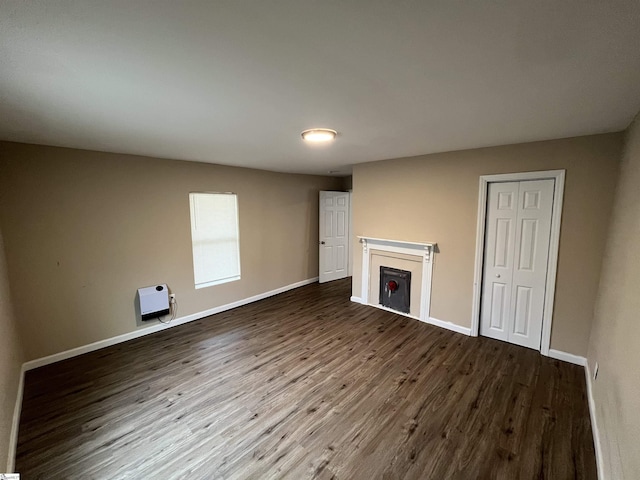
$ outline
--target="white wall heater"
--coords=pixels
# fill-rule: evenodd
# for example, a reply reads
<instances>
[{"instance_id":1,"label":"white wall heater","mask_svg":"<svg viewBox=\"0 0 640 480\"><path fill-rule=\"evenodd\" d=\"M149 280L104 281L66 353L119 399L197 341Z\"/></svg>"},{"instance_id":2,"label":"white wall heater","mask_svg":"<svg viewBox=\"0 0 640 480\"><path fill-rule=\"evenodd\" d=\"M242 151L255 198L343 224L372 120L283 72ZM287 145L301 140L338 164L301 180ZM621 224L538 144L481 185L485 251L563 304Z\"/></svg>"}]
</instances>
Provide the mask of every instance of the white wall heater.
<instances>
[{"instance_id":1,"label":"white wall heater","mask_svg":"<svg viewBox=\"0 0 640 480\"><path fill-rule=\"evenodd\" d=\"M139 303L140 301L141 318L143 321L157 319L157 318L170 313L169 302L169 292L166 284L162 284L160 285L147 287L138 289Z\"/></svg>"}]
</instances>

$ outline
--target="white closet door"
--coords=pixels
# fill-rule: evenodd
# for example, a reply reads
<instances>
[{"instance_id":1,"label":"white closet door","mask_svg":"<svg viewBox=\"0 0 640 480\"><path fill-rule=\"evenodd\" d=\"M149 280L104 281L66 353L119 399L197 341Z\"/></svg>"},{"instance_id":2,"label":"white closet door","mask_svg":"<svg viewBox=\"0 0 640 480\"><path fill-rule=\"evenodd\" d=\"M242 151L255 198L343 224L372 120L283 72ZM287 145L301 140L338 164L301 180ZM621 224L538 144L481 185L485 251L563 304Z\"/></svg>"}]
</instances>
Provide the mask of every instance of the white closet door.
<instances>
[{"instance_id":1,"label":"white closet door","mask_svg":"<svg viewBox=\"0 0 640 480\"><path fill-rule=\"evenodd\" d=\"M534 349L540 348L548 258L554 186L554 180L542 180L489 184L483 282L483 290L480 334L491 337Z\"/></svg>"},{"instance_id":2,"label":"white closet door","mask_svg":"<svg viewBox=\"0 0 640 480\"><path fill-rule=\"evenodd\" d=\"M538 350L540 346L546 282L554 188L554 180L520 182L518 208L512 292L511 299L512 322L509 337L509 342Z\"/></svg>"},{"instance_id":3,"label":"white closet door","mask_svg":"<svg viewBox=\"0 0 640 480\"><path fill-rule=\"evenodd\" d=\"M489 183L483 281L483 289L480 328L481 335L507 341L509 336L513 265L515 246L517 215L518 210L517 206L519 185L517 181L507 183Z\"/></svg>"}]
</instances>

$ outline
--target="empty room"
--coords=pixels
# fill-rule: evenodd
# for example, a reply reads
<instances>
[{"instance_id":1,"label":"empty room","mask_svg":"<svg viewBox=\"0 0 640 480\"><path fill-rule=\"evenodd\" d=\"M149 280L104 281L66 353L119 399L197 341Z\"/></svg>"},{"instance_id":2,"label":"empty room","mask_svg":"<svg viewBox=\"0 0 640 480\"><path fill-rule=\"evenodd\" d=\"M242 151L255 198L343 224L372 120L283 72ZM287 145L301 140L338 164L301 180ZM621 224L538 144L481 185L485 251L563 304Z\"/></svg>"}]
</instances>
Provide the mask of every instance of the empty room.
<instances>
[{"instance_id":1,"label":"empty room","mask_svg":"<svg viewBox=\"0 0 640 480\"><path fill-rule=\"evenodd\" d=\"M0 0L0 479L54 479L553 479L639 480L640 476L640 4L637 0L560 2L542 0L501 2L296 1Z\"/></svg>"}]
</instances>

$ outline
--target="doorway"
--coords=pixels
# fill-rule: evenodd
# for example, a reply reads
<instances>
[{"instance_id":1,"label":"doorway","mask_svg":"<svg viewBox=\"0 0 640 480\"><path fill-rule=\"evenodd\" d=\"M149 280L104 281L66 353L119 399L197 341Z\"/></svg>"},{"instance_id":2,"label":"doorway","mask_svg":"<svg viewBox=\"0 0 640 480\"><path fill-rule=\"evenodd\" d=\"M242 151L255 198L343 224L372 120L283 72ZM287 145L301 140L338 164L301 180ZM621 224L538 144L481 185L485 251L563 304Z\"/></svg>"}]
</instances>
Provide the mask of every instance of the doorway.
<instances>
[{"instance_id":1,"label":"doorway","mask_svg":"<svg viewBox=\"0 0 640 480\"><path fill-rule=\"evenodd\" d=\"M472 335L483 335L541 351L544 355L548 355L552 322L564 182L564 170L484 176L480 178L480 185L473 312Z\"/></svg>"},{"instance_id":2,"label":"doorway","mask_svg":"<svg viewBox=\"0 0 640 480\"><path fill-rule=\"evenodd\" d=\"M349 273L350 222L350 192L320 191L319 206L319 281L321 283L348 277Z\"/></svg>"}]
</instances>

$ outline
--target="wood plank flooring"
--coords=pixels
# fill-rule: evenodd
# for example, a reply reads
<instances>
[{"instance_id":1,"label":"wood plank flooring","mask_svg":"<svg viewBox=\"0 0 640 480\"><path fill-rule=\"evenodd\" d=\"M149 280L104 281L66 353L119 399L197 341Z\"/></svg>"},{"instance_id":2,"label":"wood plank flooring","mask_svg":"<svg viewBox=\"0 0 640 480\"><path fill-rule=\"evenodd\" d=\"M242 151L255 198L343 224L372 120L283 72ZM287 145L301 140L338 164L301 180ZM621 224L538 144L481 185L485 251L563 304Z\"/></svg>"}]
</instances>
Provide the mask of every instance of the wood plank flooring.
<instances>
[{"instance_id":1,"label":"wood plank flooring","mask_svg":"<svg viewBox=\"0 0 640 480\"><path fill-rule=\"evenodd\" d=\"M351 303L348 279L321 285L314 284L224 313L28 372L26 378L16 466L23 479L315 479L596 479L596 468L583 371L580 367L542 357L538 352L489 339L468 337L381 310Z\"/></svg>"}]
</instances>

